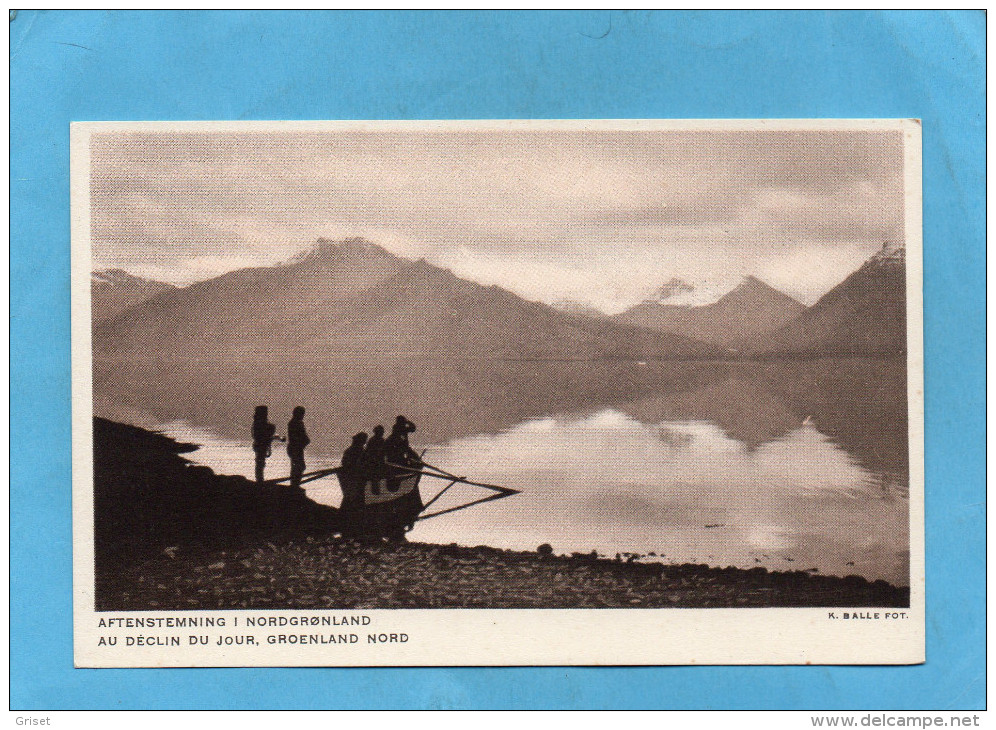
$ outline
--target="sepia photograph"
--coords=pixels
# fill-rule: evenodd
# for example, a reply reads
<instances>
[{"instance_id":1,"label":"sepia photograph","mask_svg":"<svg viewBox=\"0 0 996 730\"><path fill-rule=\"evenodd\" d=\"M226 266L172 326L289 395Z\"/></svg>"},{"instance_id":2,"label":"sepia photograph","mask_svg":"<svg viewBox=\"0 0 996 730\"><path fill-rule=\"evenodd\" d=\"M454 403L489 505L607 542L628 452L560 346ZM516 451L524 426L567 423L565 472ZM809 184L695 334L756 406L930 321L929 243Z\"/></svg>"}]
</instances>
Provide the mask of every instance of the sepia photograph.
<instances>
[{"instance_id":1,"label":"sepia photograph","mask_svg":"<svg viewBox=\"0 0 996 730\"><path fill-rule=\"evenodd\" d=\"M575 639L541 638L558 616L611 633L625 626L749 626L751 621L798 622L811 647L731 649L727 662L922 661L923 535L919 131L916 121L853 122L581 122L84 123L73 128L74 490L77 662L87 666L253 664L252 651L284 664L588 663L723 662L721 653L693 657L644 629L579 652ZM459 636L465 621L481 630L496 616L539 632L506 657L482 658L488 643L427 655L417 625ZM225 627L210 643L236 653L189 660L188 627ZM868 625L825 655L854 618ZM344 658L342 643L389 652ZM134 661L120 653L130 636Z\"/></svg>"}]
</instances>

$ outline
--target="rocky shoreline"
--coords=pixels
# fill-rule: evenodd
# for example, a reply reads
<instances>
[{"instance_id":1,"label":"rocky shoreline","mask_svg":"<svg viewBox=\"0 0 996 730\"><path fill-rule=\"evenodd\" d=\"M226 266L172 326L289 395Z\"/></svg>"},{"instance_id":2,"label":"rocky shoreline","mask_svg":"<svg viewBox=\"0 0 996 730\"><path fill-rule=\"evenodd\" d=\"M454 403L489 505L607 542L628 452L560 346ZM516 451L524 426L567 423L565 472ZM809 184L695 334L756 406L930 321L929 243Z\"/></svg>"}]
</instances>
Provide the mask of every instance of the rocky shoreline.
<instances>
[{"instance_id":1,"label":"rocky shoreline","mask_svg":"<svg viewBox=\"0 0 996 730\"><path fill-rule=\"evenodd\" d=\"M580 608L823 607L900 607L909 605L909 591L881 581L869 582L859 577L840 578L800 572L770 572L765 569L710 568L706 565L639 563L499 550L488 547L443 546L417 543L358 543L340 539L310 537L255 547L221 551L171 552L104 576L98 584L99 610L466 608Z\"/></svg>"}]
</instances>

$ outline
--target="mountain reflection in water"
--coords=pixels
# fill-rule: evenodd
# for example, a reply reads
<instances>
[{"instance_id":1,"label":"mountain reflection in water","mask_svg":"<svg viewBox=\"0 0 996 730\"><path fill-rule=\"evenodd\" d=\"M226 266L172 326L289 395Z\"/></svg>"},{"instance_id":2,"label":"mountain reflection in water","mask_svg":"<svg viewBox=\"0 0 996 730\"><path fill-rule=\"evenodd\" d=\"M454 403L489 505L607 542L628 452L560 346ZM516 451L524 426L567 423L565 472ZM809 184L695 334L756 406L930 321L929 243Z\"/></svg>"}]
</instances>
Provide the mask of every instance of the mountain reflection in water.
<instances>
[{"instance_id":1,"label":"mountain reflection in water","mask_svg":"<svg viewBox=\"0 0 996 730\"><path fill-rule=\"evenodd\" d=\"M498 435L463 438L429 451L433 464L487 481L522 489L522 495L473 508L454 525L435 519L417 524L413 538L436 542L483 543L530 550L547 541L560 551L653 552L669 561L805 570L815 567L823 572L844 575L856 573L901 584L908 583L908 490L894 478L870 473L809 423L754 449L728 436L717 424L701 421L643 423L610 408L586 418L548 418L525 422ZM457 501L448 493L438 504Z\"/></svg>"},{"instance_id":2,"label":"mountain reflection in water","mask_svg":"<svg viewBox=\"0 0 996 730\"><path fill-rule=\"evenodd\" d=\"M412 540L532 549L547 541L557 552L654 553L661 560L862 575L908 586L908 477L905 363L887 358L766 362L530 363L433 362L244 364L128 362L94 363L96 415L162 429L178 439L203 444L187 457L226 473L253 473L247 433L253 405L266 402L281 434L293 405L306 405L311 443L308 468L336 463L351 434L403 413L420 426L412 439L431 463L469 478L523 489L520 495L416 524ZM334 479L310 484L309 497L336 505L340 494ZM470 487L453 488L435 506L442 508L479 496ZM267 475L286 475L286 455L277 448ZM427 479L422 486L427 497L439 488Z\"/></svg>"}]
</instances>

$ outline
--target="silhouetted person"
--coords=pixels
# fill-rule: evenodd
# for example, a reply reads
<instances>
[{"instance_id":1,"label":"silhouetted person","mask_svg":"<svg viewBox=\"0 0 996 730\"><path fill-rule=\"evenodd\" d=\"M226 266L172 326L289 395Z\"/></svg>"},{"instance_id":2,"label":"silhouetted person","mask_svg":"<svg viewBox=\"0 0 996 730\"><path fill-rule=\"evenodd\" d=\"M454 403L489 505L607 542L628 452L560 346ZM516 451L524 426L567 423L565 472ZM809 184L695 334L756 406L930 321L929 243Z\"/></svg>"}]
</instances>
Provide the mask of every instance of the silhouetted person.
<instances>
[{"instance_id":1,"label":"silhouetted person","mask_svg":"<svg viewBox=\"0 0 996 730\"><path fill-rule=\"evenodd\" d=\"M421 458L409 445L408 434L416 430L415 424L399 414L394 424L390 435L385 442L386 461L390 464L405 466L417 465L421 462Z\"/></svg>"},{"instance_id":2,"label":"silhouetted person","mask_svg":"<svg viewBox=\"0 0 996 730\"><path fill-rule=\"evenodd\" d=\"M364 431L353 436L351 446L346 449L342 458L340 472L340 483L343 493L343 500L341 504L341 509L348 512L363 507L363 491L366 479L364 446L367 440L367 435Z\"/></svg>"},{"instance_id":3,"label":"silhouetted person","mask_svg":"<svg viewBox=\"0 0 996 730\"><path fill-rule=\"evenodd\" d=\"M303 422L305 411L304 407L298 406L293 410L292 419L288 422L287 433L287 452L291 463L290 482L291 487L300 488L302 479L306 466L304 455L304 451L310 441Z\"/></svg>"},{"instance_id":4,"label":"silhouetted person","mask_svg":"<svg viewBox=\"0 0 996 730\"><path fill-rule=\"evenodd\" d=\"M273 439L280 439L276 434L276 426L268 421L268 408L264 404L255 408L252 430L253 444L253 449L255 453L255 476L257 484L262 484L264 480L264 472L266 459L271 456Z\"/></svg>"},{"instance_id":5,"label":"silhouetted person","mask_svg":"<svg viewBox=\"0 0 996 730\"><path fill-rule=\"evenodd\" d=\"M371 482L371 490L373 494L380 494L380 481L386 477L386 442L384 438L384 426L378 425L373 428L373 434L366 443L365 452L365 466L367 475Z\"/></svg>"}]
</instances>

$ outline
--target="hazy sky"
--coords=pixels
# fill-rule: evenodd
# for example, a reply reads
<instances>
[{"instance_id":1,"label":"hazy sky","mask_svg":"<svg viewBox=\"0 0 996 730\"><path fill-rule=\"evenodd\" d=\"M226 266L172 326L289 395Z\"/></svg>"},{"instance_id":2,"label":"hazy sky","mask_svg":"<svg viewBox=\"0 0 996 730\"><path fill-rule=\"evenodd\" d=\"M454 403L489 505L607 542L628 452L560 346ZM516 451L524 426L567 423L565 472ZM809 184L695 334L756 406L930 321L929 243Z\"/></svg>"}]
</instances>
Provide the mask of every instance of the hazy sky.
<instances>
[{"instance_id":1,"label":"hazy sky","mask_svg":"<svg viewBox=\"0 0 996 730\"><path fill-rule=\"evenodd\" d=\"M549 303L568 297L615 313L639 301L674 276L694 284L696 301L712 300L751 273L809 305L856 268L885 242L903 240L902 136L900 132L802 132L548 131L478 132L450 131L159 133L94 133L91 150L92 243L95 268L118 267L139 275L184 284L233 269L285 261L321 237L363 236L402 256L425 258L463 277L507 288L527 298Z\"/></svg>"}]
</instances>

